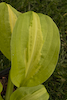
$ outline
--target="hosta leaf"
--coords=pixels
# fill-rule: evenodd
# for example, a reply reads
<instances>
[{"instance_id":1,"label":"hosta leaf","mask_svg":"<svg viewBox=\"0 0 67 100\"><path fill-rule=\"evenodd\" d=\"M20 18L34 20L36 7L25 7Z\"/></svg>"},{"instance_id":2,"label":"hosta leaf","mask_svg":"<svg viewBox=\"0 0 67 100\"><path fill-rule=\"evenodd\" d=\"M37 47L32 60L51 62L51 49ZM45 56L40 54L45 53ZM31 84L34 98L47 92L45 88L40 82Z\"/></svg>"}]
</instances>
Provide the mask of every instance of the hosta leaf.
<instances>
[{"instance_id":1,"label":"hosta leaf","mask_svg":"<svg viewBox=\"0 0 67 100\"><path fill-rule=\"evenodd\" d=\"M49 99L49 95L46 90L46 88L42 85L38 85L40 86L30 87L21 87L19 88L11 95L10 100L48 100Z\"/></svg>"},{"instance_id":2,"label":"hosta leaf","mask_svg":"<svg viewBox=\"0 0 67 100\"><path fill-rule=\"evenodd\" d=\"M0 3L0 49L3 54L10 60L11 59L10 46L11 34L13 30L15 24L18 17L21 13L20 13L13 8L13 7L8 4L5 3L5 2L1 2L3 3Z\"/></svg>"},{"instance_id":3,"label":"hosta leaf","mask_svg":"<svg viewBox=\"0 0 67 100\"><path fill-rule=\"evenodd\" d=\"M31 11L23 14L19 17L16 23L13 33L11 41L11 56L12 60L11 75L11 79L12 81L17 87L22 86L34 86L42 83L48 79L53 72L57 63L58 59L59 52L60 48L60 41L59 32L57 27L51 18L46 15L40 14L38 14L32 11Z\"/></svg>"},{"instance_id":4,"label":"hosta leaf","mask_svg":"<svg viewBox=\"0 0 67 100\"><path fill-rule=\"evenodd\" d=\"M0 96L0 100L4 100L1 95Z\"/></svg>"},{"instance_id":5,"label":"hosta leaf","mask_svg":"<svg viewBox=\"0 0 67 100\"><path fill-rule=\"evenodd\" d=\"M3 87L0 81L0 94L2 91Z\"/></svg>"},{"instance_id":6,"label":"hosta leaf","mask_svg":"<svg viewBox=\"0 0 67 100\"><path fill-rule=\"evenodd\" d=\"M0 100L4 100L3 99L1 96L1 94L3 87L0 81Z\"/></svg>"}]
</instances>

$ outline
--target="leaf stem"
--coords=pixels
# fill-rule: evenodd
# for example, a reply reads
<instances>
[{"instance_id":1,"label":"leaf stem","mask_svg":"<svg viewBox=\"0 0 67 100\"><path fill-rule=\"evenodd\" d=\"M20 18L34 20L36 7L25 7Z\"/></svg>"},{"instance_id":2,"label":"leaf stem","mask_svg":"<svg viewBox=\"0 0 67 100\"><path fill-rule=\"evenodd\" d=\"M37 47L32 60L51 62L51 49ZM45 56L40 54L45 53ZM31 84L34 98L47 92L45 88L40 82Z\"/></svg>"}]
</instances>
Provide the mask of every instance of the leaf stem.
<instances>
[{"instance_id":1,"label":"leaf stem","mask_svg":"<svg viewBox=\"0 0 67 100\"><path fill-rule=\"evenodd\" d=\"M11 81L10 75L10 71L9 70L9 74L7 87L5 98L5 100L9 100L11 95L13 91L14 85Z\"/></svg>"}]
</instances>

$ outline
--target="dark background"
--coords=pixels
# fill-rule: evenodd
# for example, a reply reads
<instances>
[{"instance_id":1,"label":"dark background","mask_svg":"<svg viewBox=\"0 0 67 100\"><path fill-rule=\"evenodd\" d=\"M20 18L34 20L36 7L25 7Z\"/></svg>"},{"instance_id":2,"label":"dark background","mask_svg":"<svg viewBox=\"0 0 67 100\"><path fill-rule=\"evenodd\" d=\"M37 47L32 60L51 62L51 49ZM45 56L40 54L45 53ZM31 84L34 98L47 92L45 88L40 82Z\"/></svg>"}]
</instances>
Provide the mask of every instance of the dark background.
<instances>
[{"instance_id":1,"label":"dark background","mask_svg":"<svg viewBox=\"0 0 67 100\"><path fill-rule=\"evenodd\" d=\"M5 2L9 4L19 11L23 13L27 11L31 10L36 12L45 14L51 17L57 25L59 29L61 41L61 49L60 51L58 63L54 72L50 78L44 83L43 83L45 87L46 87L48 92L50 96L50 99L48 100L67 100L67 0L0 0L0 2ZM0 71L7 68L8 67L10 67L10 62L0 51Z\"/></svg>"}]
</instances>

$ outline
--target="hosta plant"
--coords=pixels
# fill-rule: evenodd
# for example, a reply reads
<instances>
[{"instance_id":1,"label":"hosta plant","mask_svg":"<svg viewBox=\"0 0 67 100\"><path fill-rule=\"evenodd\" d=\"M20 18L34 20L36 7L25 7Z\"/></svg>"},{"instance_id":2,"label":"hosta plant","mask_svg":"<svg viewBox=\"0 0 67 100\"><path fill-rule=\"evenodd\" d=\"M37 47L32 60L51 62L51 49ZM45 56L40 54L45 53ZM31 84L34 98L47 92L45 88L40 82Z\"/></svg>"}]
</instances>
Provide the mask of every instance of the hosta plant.
<instances>
[{"instance_id":1,"label":"hosta plant","mask_svg":"<svg viewBox=\"0 0 67 100\"><path fill-rule=\"evenodd\" d=\"M56 25L52 19L48 16L40 13L36 13L32 11L31 11L24 13L19 15L19 16L16 21L15 25L13 26L11 39L10 41L10 45L8 46L11 50L10 49L11 53L11 69L9 75L7 89L6 93L5 100L48 100L49 96L44 86L43 85L39 85L41 84L47 80L50 77L54 70L56 66L58 59L60 48L60 40L59 31ZM14 84L17 88L12 94ZM9 39L9 37L7 34L7 39ZM9 12L13 15L14 17L13 13ZM6 55L7 57L7 52ZM13 25L12 23L11 25ZM3 48L3 46L1 47ZM7 29L8 31L8 28ZM4 47L5 47L6 45Z\"/></svg>"}]
</instances>

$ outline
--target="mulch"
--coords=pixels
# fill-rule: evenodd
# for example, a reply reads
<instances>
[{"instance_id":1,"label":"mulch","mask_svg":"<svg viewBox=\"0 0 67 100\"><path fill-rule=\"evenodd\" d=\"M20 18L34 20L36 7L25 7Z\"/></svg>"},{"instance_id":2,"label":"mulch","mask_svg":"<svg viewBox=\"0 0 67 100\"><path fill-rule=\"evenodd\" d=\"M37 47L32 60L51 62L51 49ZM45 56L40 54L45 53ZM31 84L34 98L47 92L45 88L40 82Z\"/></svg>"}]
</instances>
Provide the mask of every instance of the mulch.
<instances>
[{"instance_id":1,"label":"mulch","mask_svg":"<svg viewBox=\"0 0 67 100\"><path fill-rule=\"evenodd\" d=\"M3 89L1 93L2 97L5 96L7 85L8 79L8 75L1 77L0 78L0 82L2 83L3 87Z\"/></svg>"}]
</instances>

